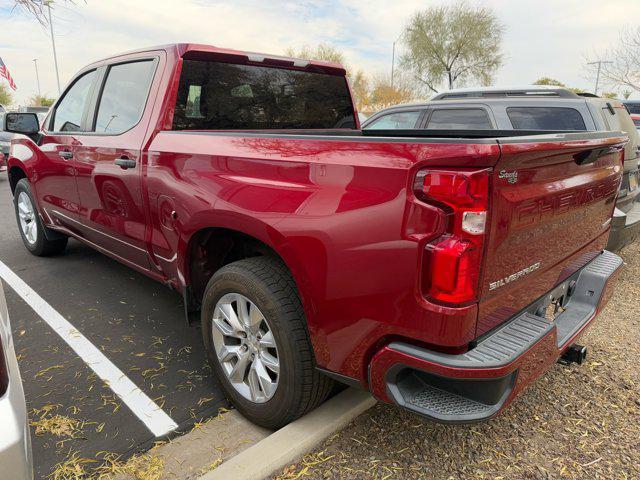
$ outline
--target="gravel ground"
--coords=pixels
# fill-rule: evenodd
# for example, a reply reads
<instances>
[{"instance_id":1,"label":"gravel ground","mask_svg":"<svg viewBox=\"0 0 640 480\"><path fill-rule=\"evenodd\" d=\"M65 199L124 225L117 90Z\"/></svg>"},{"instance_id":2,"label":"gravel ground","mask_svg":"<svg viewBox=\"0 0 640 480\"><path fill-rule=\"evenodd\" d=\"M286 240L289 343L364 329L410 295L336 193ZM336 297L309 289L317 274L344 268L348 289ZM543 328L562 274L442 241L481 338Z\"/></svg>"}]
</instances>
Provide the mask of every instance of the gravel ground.
<instances>
[{"instance_id":1,"label":"gravel ground","mask_svg":"<svg viewBox=\"0 0 640 480\"><path fill-rule=\"evenodd\" d=\"M551 479L561 478L640 479L640 344L638 302L640 289L640 242L621 251L626 265L611 302L580 342L590 348L586 364L567 366L556 365L526 391L502 415L486 423L472 425L450 426L436 424L394 407L379 404L361 416L315 451L277 474L274 479L310 478L371 479Z\"/></svg>"}]
</instances>

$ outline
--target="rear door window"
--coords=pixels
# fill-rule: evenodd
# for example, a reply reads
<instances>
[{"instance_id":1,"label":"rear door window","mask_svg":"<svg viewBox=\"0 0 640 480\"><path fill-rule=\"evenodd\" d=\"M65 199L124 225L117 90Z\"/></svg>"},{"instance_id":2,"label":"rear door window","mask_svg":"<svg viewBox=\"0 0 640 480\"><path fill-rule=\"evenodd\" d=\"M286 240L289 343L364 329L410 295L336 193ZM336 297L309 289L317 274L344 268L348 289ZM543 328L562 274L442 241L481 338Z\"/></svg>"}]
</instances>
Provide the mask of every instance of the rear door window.
<instances>
[{"instance_id":1,"label":"rear door window","mask_svg":"<svg viewBox=\"0 0 640 480\"><path fill-rule=\"evenodd\" d=\"M586 126L583 118L580 112L576 109L563 107L508 107L506 111L514 129L521 130L586 130Z\"/></svg>"},{"instance_id":2,"label":"rear door window","mask_svg":"<svg viewBox=\"0 0 640 480\"><path fill-rule=\"evenodd\" d=\"M152 60L145 60L114 65L109 68L99 104L95 128L95 133L112 134L119 134L131 129L140 119L145 106L156 63Z\"/></svg>"},{"instance_id":3,"label":"rear door window","mask_svg":"<svg viewBox=\"0 0 640 480\"><path fill-rule=\"evenodd\" d=\"M414 111L404 111L391 113L382 116L365 127L365 129L389 130L394 129L413 129L417 128L417 123L422 112L418 110Z\"/></svg>"},{"instance_id":4,"label":"rear door window","mask_svg":"<svg viewBox=\"0 0 640 480\"><path fill-rule=\"evenodd\" d=\"M460 130L479 130L492 129L492 124L486 111L480 108L468 109L458 108L460 109L434 109L427 123L427 129L438 129L447 130L451 129Z\"/></svg>"},{"instance_id":5,"label":"rear door window","mask_svg":"<svg viewBox=\"0 0 640 480\"><path fill-rule=\"evenodd\" d=\"M280 68L186 59L183 64L173 123L173 130L299 129L355 128L355 118L350 94L346 80L343 76Z\"/></svg>"}]
</instances>

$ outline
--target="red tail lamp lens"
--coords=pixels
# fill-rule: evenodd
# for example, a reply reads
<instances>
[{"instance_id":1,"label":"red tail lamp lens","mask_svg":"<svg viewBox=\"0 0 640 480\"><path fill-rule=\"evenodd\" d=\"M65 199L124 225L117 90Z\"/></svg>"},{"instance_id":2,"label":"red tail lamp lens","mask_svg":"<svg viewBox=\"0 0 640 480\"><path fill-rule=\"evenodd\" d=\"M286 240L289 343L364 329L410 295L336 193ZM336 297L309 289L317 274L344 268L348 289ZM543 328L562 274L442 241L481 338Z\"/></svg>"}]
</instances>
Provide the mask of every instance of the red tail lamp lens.
<instances>
[{"instance_id":1,"label":"red tail lamp lens","mask_svg":"<svg viewBox=\"0 0 640 480\"><path fill-rule=\"evenodd\" d=\"M419 172L416 177L415 194L421 200L439 207L447 217L448 223L445 234L426 245L422 268L422 291L425 297L439 303L459 305L472 302L478 299L479 281L485 235L485 227L489 202L489 170L448 170L430 169Z\"/></svg>"}]
</instances>

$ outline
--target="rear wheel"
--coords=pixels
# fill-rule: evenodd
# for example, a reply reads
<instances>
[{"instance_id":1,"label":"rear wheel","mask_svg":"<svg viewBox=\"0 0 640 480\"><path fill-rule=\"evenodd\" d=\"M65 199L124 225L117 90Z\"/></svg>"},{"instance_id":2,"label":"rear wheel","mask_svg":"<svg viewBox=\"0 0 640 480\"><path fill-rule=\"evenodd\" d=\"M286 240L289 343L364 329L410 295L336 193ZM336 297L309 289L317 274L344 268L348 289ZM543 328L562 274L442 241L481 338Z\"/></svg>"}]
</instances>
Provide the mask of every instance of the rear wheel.
<instances>
[{"instance_id":1,"label":"rear wheel","mask_svg":"<svg viewBox=\"0 0 640 480\"><path fill-rule=\"evenodd\" d=\"M330 392L333 382L316 369L303 311L293 280L282 262L272 257L256 257L232 263L217 271L210 280L205 291L202 308L202 330L209 360L226 394L238 410L253 422L270 429L277 429L289 423L320 404Z\"/></svg>"},{"instance_id":2,"label":"rear wheel","mask_svg":"<svg viewBox=\"0 0 640 480\"><path fill-rule=\"evenodd\" d=\"M25 179L21 179L17 184L14 193L14 204L17 222L22 239L25 246L32 254L39 256L43 256L61 253L66 248L68 237L63 237L58 233L50 230L43 226L35 205L29 182ZM46 238L51 236L53 239Z\"/></svg>"}]
</instances>

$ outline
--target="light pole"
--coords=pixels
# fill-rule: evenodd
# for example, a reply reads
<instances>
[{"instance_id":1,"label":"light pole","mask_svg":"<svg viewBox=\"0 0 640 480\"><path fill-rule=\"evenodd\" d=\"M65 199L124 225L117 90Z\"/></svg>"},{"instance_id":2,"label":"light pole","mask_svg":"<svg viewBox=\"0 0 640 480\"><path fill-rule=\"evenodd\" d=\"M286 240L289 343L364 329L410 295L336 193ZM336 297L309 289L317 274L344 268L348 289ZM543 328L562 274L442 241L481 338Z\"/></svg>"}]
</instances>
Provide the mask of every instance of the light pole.
<instances>
[{"instance_id":1,"label":"light pole","mask_svg":"<svg viewBox=\"0 0 640 480\"><path fill-rule=\"evenodd\" d=\"M36 78L37 82L38 96L41 97L41 91L39 77L38 71L37 62L38 59L33 59L34 64L35 68Z\"/></svg>"},{"instance_id":2,"label":"light pole","mask_svg":"<svg viewBox=\"0 0 640 480\"><path fill-rule=\"evenodd\" d=\"M58 91L58 95L60 95L61 91L60 85L59 72L58 66L56 49L53 28L51 10L51 6L52 0L46 0L42 3L47 6L48 10L48 15L50 31L52 43L54 60L56 75Z\"/></svg>"},{"instance_id":3,"label":"light pole","mask_svg":"<svg viewBox=\"0 0 640 480\"><path fill-rule=\"evenodd\" d=\"M402 35L401 33L393 43L392 46L392 56L391 77L391 85L393 88L394 84L394 80L395 64L395 50L397 42L399 41Z\"/></svg>"},{"instance_id":4,"label":"light pole","mask_svg":"<svg viewBox=\"0 0 640 480\"><path fill-rule=\"evenodd\" d=\"M589 62L588 65L593 65L598 64L595 86L594 94L597 95L599 82L600 73L602 64L611 64L614 62L610 61L599 60L594 62Z\"/></svg>"}]
</instances>

